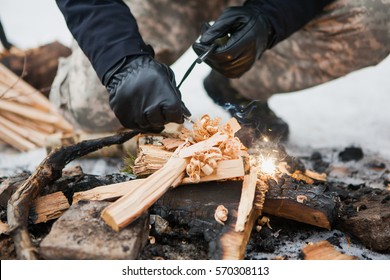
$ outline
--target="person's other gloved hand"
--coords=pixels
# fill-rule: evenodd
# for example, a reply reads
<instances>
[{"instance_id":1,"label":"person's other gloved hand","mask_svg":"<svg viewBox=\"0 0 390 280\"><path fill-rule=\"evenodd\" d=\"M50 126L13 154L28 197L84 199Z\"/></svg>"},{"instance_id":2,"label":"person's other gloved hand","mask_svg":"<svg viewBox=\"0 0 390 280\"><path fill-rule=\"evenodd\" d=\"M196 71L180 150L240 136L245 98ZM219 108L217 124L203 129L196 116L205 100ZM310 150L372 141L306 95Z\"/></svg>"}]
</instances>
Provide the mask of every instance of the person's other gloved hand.
<instances>
[{"instance_id":1,"label":"person's other gloved hand","mask_svg":"<svg viewBox=\"0 0 390 280\"><path fill-rule=\"evenodd\" d=\"M233 7L227 8L211 27L209 27L202 35L199 43L195 43L193 46L194 51L199 55L205 52L216 39L223 37L229 34L229 38L227 42L217 47L215 51L209 55L205 62L211 66L215 70L229 78L238 78L251 68L255 62L272 43L273 39L273 29L265 16L261 12L260 3L253 1L255 3L247 3L240 7Z\"/></svg>"},{"instance_id":2,"label":"person's other gloved hand","mask_svg":"<svg viewBox=\"0 0 390 280\"><path fill-rule=\"evenodd\" d=\"M103 81L110 95L109 99L110 105L116 116L124 127L146 131L159 132L164 129L164 124L171 122L183 123L185 114L186 117L191 115L189 111L181 100L181 94L176 85L173 71L167 66L156 61L152 56L146 55L142 55L134 58L130 56L124 59L105 74Z\"/></svg>"}]
</instances>

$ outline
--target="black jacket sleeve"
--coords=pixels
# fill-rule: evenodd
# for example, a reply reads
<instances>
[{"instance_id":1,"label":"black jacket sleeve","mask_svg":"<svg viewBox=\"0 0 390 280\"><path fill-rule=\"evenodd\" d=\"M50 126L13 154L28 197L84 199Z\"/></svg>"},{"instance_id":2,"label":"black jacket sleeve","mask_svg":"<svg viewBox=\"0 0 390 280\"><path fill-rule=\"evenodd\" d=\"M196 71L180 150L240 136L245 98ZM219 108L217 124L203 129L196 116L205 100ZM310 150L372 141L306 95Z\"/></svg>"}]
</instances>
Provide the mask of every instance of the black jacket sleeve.
<instances>
[{"instance_id":1,"label":"black jacket sleeve","mask_svg":"<svg viewBox=\"0 0 390 280\"><path fill-rule=\"evenodd\" d=\"M86 1L74 0L56 0L58 6L63 14L69 29L79 45L91 62L101 81L104 75L111 67L125 56L132 55L148 54L153 55L153 49L145 44L138 30L138 26L135 19L126 5L120 0L90 0Z\"/></svg>"},{"instance_id":2,"label":"black jacket sleeve","mask_svg":"<svg viewBox=\"0 0 390 280\"><path fill-rule=\"evenodd\" d=\"M307 23L321 12L326 5L334 1L335 0L250 0L247 2L258 2L262 5L261 8L263 14L267 16L275 32L274 42L273 42L272 46L285 39L289 36L303 27Z\"/></svg>"}]
</instances>

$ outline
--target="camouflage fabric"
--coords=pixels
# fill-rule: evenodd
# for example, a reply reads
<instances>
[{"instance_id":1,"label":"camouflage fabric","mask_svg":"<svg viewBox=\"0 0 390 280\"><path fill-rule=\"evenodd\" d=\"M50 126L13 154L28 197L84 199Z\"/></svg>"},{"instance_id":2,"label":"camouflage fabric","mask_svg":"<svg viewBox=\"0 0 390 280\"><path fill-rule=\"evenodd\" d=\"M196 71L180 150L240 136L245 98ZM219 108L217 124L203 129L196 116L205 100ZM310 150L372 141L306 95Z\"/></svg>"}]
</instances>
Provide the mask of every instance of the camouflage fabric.
<instances>
[{"instance_id":1,"label":"camouflage fabric","mask_svg":"<svg viewBox=\"0 0 390 280\"><path fill-rule=\"evenodd\" d=\"M239 79L231 80L231 85L243 95L250 99L265 100L274 94L300 90L332 80L364 67L375 65L388 56L390 52L390 0L338 0L326 7L323 13L309 23L302 29L270 50L266 51L252 69Z\"/></svg>"},{"instance_id":2,"label":"camouflage fabric","mask_svg":"<svg viewBox=\"0 0 390 280\"><path fill-rule=\"evenodd\" d=\"M231 85L247 98L266 101L272 94L294 91L310 87L342 76L355 70L378 63L390 53L390 0L338 0L327 7L323 13L299 31L264 54L251 70L242 77L231 81ZM189 48L199 35L202 23L216 19L227 6L243 4L243 0L215 0L211 1L193 0L125 0L137 20L141 34L145 42L152 45L156 53L156 59L167 64L172 64ZM74 123L78 123L83 129L97 132L112 131L120 127L108 104L108 95L84 54L76 47L72 56L63 62L53 86L51 98L61 109L65 116Z\"/></svg>"},{"instance_id":3,"label":"camouflage fabric","mask_svg":"<svg viewBox=\"0 0 390 280\"><path fill-rule=\"evenodd\" d=\"M72 47L72 54L69 58L61 59L60 61L56 77L51 87L50 98L51 102L59 109L60 113L76 127L88 132L109 132L117 130L122 127L109 106L108 94L105 88L101 83L97 75L89 61L75 42Z\"/></svg>"}]
</instances>

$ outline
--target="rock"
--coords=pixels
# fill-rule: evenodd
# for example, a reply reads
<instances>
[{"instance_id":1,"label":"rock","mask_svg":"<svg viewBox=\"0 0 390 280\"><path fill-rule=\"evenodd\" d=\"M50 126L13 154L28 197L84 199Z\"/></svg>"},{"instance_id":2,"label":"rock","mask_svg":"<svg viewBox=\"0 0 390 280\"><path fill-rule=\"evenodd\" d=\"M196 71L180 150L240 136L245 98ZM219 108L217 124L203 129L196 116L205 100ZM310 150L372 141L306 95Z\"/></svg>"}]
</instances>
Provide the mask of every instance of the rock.
<instances>
[{"instance_id":1,"label":"rock","mask_svg":"<svg viewBox=\"0 0 390 280\"><path fill-rule=\"evenodd\" d=\"M363 152L361 148L355 147L348 147L339 153L339 157L341 161L345 162L354 160L357 161L363 158Z\"/></svg>"},{"instance_id":2,"label":"rock","mask_svg":"<svg viewBox=\"0 0 390 280\"><path fill-rule=\"evenodd\" d=\"M354 236L368 248L375 251L382 252L390 252L390 191L371 189L373 190L370 194L365 190L365 195L355 194L351 203L344 206L345 210L345 214L341 218L342 224L344 231Z\"/></svg>"},{"instance_id":3,"label":"rock","mask_svg":"<svg viewBox=\"0 0 390 280\"><path fill-rule=\"evenodd\" d=\"M70 207L59 220L54 223L50 233L44 238L40 245L39 250L40 255L45 259L100 259L107 260L112 259L116 260L121 259L136 259L147 241L149 233L149 226L148 215L144 215L128 226L119 232L115 232L108 226L104 222L100 217L100 213L110 202L90 201L92 202L82 201Z\"/></svg>"}]
</instances>

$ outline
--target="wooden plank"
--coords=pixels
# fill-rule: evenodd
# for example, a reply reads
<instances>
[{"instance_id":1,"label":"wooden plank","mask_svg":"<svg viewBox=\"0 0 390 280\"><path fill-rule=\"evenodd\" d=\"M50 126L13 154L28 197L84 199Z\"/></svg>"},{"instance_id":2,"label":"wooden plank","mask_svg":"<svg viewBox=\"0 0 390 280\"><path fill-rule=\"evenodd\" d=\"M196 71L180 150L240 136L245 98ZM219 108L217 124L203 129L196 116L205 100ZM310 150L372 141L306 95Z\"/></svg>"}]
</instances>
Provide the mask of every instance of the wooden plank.
<instances>
[{"instance_id":1,"label":"wooden plank","mask_svg":"<svg viewBox=\"0 0 390 280\"><path fill-rule=\"evenodd\" d=\"M255 196L256 188L257 174L255 169L251 168L249 175L245 175L244 178L241 196L238 211L237 221L235 227L235 231L239 232L244 231L245 227L245 223L246 223L251 212L253 208L253 204Z\"/></svg>"},{"instance_id":2,"label":"wooden plank","mask_svg":"<svg viewBox=\"0 0 390 280\"><path fill-rule=\"evenodd\" d=\"M32 208L34 220L34 224L50 221L48 220L56 219L62 215L70 206L67 199L63 193L64 192L56 192L51 194L39 197L34 201Z\"/></svg>"}]
</instances>

